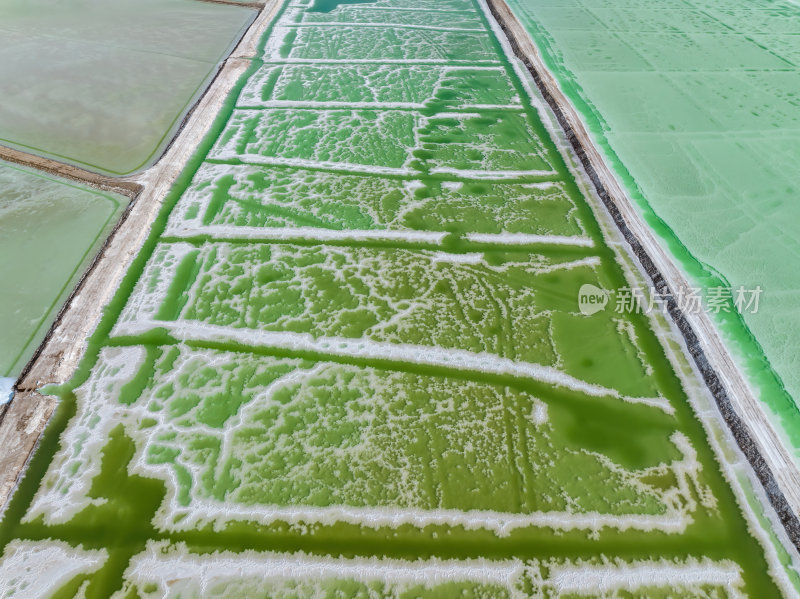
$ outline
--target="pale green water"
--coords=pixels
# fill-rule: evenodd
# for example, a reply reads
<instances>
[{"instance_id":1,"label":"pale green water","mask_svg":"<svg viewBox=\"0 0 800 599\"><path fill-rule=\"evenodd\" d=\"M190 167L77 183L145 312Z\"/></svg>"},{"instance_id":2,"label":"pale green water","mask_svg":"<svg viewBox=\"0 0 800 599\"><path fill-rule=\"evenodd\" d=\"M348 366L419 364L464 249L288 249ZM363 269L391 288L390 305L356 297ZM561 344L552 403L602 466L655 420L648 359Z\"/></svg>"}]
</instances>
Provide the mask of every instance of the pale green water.
<instances>
[{"instance_id":1,"label":"pale green water","mask_svg":"<svg viewBox=\"0 0 800 599\"><path fill-rule=\"evenodd\" d=\"M81 187L71 183L44 176L0 162L0 278L2 290L0 294L0 376L13 376L18 374L42 339L67 295L127 202L126 198Z\"/></svg>"},{"instance_id":2,"label":"pale green water","mask_svg":"<svg viewBox=\"0 0 800 599\"><path fill-rule=\"evenodd\" d=\"M54 2L47 0L0 0L0 143L111 174L125 174L144 167L156 157L193 98L199 93L241 30L256 15L253 10L188 0L81 0L77 2Z\"/></svg>"},{"instance_id":3,"label":"pale green water","mask_svg":"<svg viewBox=\"0 0 800 599\"><path fill-rule=\"evenodd\" d=\"M526 25L551 68L638 201L640 210L698 284L714 287L727 281L731 287L764 288L758 314L744 313L744 324L724 313L716 317L751 380L792 438L796 448L800 448L800 417L786 392L800 402L800 373L797 348L800 335L800 171L796 164L800 149L800 7L788 1L670 0L655 5L634 0L510 0L510 5Z\"/></svg>"}]
</instances>

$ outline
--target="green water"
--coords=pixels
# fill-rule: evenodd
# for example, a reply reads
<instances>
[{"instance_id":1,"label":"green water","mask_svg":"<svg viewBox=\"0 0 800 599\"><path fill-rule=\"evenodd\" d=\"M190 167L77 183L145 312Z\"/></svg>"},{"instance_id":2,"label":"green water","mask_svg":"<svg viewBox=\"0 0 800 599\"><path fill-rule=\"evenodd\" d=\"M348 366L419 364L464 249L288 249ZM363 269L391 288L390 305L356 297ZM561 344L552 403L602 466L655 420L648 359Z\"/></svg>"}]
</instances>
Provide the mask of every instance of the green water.
<instances>
[{"instance_id":1,"label":"green water","mask_svg":"<svg viewBox=\"0 0 800 599\"><path fill-rule=\"evenodd\" d=\"M4 98L0 110L0 143L110 174L127 174L150 164L162 150L189 105L205 85L243 27L255 17L252 10L189 0L121 0L56 3L45 0L3 0L0 4L0 94Z\"/></svg>"},{"instance_id":2,"label":"green water","mask_svg":"<svg viewBox=\"0 0 800 599\"><path fill-rule=\"evenodd\" d=\"M117 195L99 192L64 181L44 176L0 162L0 278L3 290L0 303L0 376L11 377L19 374L52 323L61 305L127 203L127 199Z\"/></svg>"},{"instance_id":3,"label":"green water","mask_svg":"<svg viewBox=\"0 0 800 599\"><path fill-rule=\"evenodd\" d=\"M376 1L374 0L315 0L310 10L311 11L326 13L330 12L342 5L367 4Z\"/></svg>"},{"instance_id":4,"label":"green water","mask_svg":"<svg viewBox=\"0 0 800 599\"><path fill-rule=\"evenodd\" d=\"M697 0L671 0L654 8L635 1L555 0L510 0L510 4L537 42L547 63L636 200L639 210L698 286L763 287L759 312L740 315L732 312L713 315L743 368L796 450L800 447L800 414L794 401L800 397L800 381L795 348L800 329L796 302L800 286L800 244L796 231L800 218L800 179L793 162L800 148L797 135L800 89L796 76L800 50L800 10L792 2L757 0L744 3Z\"/></svg>"},{"instance_id":5,"label":"green water","mask_svg":"<svg viewBox=\"0 0 800 599\"><path fill-rule=\"evenodd\" d=\"M0 526L0 573L28 548L70 551L63 563L76 565L41 594L148 596L302 595L307 593L492 597L539 592L556 594L558 568L596 567L607 578L640 559L651 567L673 566L678 573L662 580L650 579L634 590L644 596L782 596L768 571L767 550L756 541L658 339L643 316L606 310L587 317L578 311L577 292L587 282L610 290L627 284L615 255L476 2L466 0L377 1L375 5L335 7L327 16L287 3L205 142L168 197L161 215L108 308L75 379L57 392L62 402ZM517 568L498 582L457 571L458 562L486 557L478 569ZM448 574L424 575L424 588L382 566L399 563L405 572L438 564L447 559ZM420 27L369 26L385 8ZM697 558L709 579L681 587L680 576ZM454 10L451 26L423 27ZM728 567L736 580L715 583L714 574ZM89 552L102 552L95 566L81 565ZM598 596L586 582L572 596ZM248 564L280 567L247 575ZM216 571L208 585L195 566ZM316 576L309 566L335 569Z\"/></svg>"}]
</instances>

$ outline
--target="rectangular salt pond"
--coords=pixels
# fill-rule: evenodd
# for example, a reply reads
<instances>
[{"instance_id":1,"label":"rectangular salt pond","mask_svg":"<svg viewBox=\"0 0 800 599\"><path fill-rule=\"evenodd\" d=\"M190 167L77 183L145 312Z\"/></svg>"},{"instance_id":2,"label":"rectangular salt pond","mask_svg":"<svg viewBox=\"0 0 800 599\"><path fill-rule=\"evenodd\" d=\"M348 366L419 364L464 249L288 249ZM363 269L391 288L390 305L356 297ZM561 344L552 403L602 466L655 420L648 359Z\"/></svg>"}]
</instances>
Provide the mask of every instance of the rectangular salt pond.
<instances>
[{"instance_id":1,"label":"rectangular salt pond","mask_svg":"<svg viewBox=\"0 0 800 599\"><path fill-rule=\"evenodd\" d=\"M256 14L251 9L187 0L93 0L76 3L56 3L46 0L2 0L0 10L0 143L107 174L126 174L145 167L157 158L194 98L203 90L221 61Z\"/></svg>"},{"instance_id":2,"label":"rectangular salt pond","mask_svg":"<svg viewBox=\"0 0 800 599\"><path fill-rule=\"evenodd\" d=\"M127 203L127 198L56 179L0 162L0 279L2 286L0 297L0 377L13 377L19 374L45 335L62 304ZM7 397L0 393L0 404Z\"/></svg>"},{"instance_id":3,"label":"rectangular salt pond","mask_svg":"<svg viewBox=\"0 0 800 599\"><path fill-rule=\"evenodd\" d=\"M795 166L800 149L800 78L800 6L784 0L755 0L746 3L710 0L669 0L654 7L649 3L626 0L509 0L510 5L534 39L547 63L622 180L626 182L641 212L698 286L763 289L758 313L745 313L742 320L730 312L713 315L754 385L793 442L796 455L800 450L800 371L797 367L797 340L800 336L800 237L796 234L800 221L800 170Z\"/></svg>"}]
</instances>

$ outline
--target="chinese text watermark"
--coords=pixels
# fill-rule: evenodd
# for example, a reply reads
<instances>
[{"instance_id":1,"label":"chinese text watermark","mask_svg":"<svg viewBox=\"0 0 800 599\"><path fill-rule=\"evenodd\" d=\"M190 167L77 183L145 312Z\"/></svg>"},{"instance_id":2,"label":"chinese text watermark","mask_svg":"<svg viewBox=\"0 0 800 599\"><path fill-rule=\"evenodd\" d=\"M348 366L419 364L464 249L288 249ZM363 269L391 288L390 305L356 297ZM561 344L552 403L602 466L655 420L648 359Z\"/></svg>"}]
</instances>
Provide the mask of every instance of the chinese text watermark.
<instances>
[{"instance_id":1,"label":"chinese text watermark","mask_svg":"<svg viewBox=\"0 0 800 599\"><path fill-rule=\"evenodd\" d=\"M704 312L715 314L725 313L756 314L759 309L763 290L760 286L748 287L740 286L736 288L720 286L703 289L698 287L680 288L673 291L659 291L652 287L646 290L638 288L624 287L611 291L589 284L584 284L579 291L578 303L581 314L590 315L605 309L609 305L617 313L640 313L649 314L655 311L667 313L670 304L686 314L696 314Z\"/></svg>"}]
</instances>

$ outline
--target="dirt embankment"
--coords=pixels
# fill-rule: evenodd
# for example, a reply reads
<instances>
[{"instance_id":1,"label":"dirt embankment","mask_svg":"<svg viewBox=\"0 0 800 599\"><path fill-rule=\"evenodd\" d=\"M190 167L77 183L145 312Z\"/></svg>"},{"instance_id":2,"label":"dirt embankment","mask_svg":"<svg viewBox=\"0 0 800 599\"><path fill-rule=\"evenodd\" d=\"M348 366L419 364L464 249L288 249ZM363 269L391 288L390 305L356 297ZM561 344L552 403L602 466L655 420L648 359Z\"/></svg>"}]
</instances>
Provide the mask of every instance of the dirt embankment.
<instances>
[{"instance_id":1,"label":"dirt embankment","mask_svg":"<svg viewBox=\"0 0 800 599\"><path fill-rule=\"evenodd\" d=\"M196 0L199 1L209 3L220 4L233 6L251 8L258 10L261 10L265 5L265 1L247 2L238 2L234 0Z\"/></svg>"},{"instance_id":2,"label":"dirt embankment","mask_svg":"<svg viewBox=\"0 0 800 599\"><path fill-rule=\"evenodd\" d=\"M78 167L35 155L19 150L0 145L0 159L9 162L88 185L95 188L124 195L132 199L136 198L143 188L141 184L127 178L115 178L101 175Z\"/></svg>"}]
</instances>

